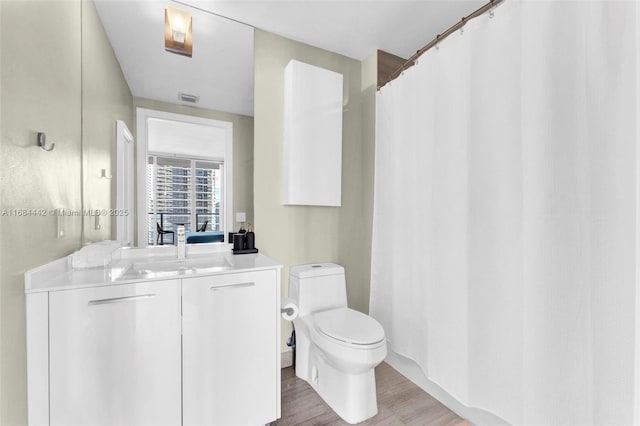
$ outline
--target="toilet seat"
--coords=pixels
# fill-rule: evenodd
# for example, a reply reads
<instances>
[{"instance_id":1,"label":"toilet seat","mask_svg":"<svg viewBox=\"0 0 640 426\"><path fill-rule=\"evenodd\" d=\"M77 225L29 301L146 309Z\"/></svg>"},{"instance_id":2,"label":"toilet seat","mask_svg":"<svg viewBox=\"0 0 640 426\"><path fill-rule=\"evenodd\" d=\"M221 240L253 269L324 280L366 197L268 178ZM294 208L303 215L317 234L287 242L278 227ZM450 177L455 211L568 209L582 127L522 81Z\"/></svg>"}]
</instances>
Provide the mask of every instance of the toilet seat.
<instances>
[{"instance_id":1,"label":"toilet seat","mask_svg":"<svg viewBox=\"0 0 640 426\"><path fill-rule=\"evenodd\" d=\"M363 346L375 345L385 340L384 329L376 320L365 314L348 308L337 308L313 314L313 320L316 331L330 339L351 345Z\"/></svg>"}]
</instances>

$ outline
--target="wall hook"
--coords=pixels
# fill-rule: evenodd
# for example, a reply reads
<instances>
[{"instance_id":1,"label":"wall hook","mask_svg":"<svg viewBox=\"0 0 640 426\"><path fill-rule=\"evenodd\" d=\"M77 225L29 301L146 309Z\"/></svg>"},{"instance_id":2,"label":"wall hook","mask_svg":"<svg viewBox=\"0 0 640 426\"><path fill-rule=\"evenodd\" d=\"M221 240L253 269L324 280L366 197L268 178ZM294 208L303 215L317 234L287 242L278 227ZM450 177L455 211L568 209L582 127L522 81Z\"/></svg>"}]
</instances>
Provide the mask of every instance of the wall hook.
<instances>
[{"instance_id":1,"label":"wall hook","mask_svg":"<svg viewBox=\"0 0 640 426\"><path fill-rule=\"evenodd\" d=\"M55 143L54 143L48 148L45 147L46 141L46 134L42 132L37 132L37 143L43 150L47 151L51 151L55 148Z\"/></svg>"},{"instance_id":2,"label":"wall hook","mask_svg":"<svg viewBox=\"0 0 640 426\"><path fill-rule=\"evenodd\" d=\"M101 169L101 173L100 178L105 179L112 179L112 177L111 175L107 176L106 171L106 169Z\"/></svg>"}]
</instances>

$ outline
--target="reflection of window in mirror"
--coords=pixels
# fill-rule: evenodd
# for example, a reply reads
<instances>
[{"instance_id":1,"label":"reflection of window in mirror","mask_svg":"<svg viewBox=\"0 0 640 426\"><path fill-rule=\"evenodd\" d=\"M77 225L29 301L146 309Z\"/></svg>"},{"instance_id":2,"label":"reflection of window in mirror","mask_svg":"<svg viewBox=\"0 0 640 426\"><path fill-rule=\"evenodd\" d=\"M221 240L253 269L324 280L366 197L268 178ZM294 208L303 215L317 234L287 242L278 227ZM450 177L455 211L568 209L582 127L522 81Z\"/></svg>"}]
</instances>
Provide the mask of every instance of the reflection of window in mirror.
<instances>
[{"instance_id":1,"label":"reflection of window in mirror","mask_svg":"<svg viewBox=\"0 0 640 426\"><path fill-rule=\"evenodd\" d=\"M222 236L224 231L221 211L223 204L222 174L224 169L224 161L208 161L153 155L149 155L147 171L147 211L149 216L148 235L148 245L153 245L156 240L157 223L162 230L176 232L177 224L183 224L188 232L209 232L213 240L217 233Z\"/></svg>"},{"instance_id":2,"label":"reflection of window in mirror","mask_svg":"<svg viewBox=\"0 0 640 426\"><path fill-rule=\"evenodd\" d=\"M184 225L188 233L204 230L205 234L200 234L198 238L210 237L211 242L220 241L228 230L232 229L232 181L231 177L232 151L232 123L143 109L138 108L138 138L145 143L138 144L138 195L138 210L145 213L138 216L138 245L143 246L168 243L172 243L171 236L165 241L164 236L176 231L177 225Z\"/></svg>"}]
</instances>

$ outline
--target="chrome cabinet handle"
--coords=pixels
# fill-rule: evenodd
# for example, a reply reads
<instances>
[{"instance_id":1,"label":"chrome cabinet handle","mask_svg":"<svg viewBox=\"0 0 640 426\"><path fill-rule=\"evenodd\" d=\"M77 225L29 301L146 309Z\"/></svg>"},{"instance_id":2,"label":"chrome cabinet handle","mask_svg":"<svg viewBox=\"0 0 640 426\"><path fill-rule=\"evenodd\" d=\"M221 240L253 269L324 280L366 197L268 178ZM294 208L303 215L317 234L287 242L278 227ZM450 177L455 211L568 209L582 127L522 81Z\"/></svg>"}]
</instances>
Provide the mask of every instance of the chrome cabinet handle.
<instances>
[{"instance_id":1,"label":"chrome cabinet handle","mask_svg":"<svg viewBox=\"0 0 640 426\"><path fill-rule=\"evenodd\" d=\"M255 282L246 282L244 283L232 284L217 286L211 286L210 289L212 291L218 291L228 289L234 289L241 288L250 287L255 285Z\"/></svg>"},{"instance_id":2,"label":"chrome cabinet handle","mask_svg":"<svg viewBox=\"0 0 640 426\"><path fill-rule=\"evenodd\" d=\"M156 294L142 294L144 295L139 295L120 297L104 299L92 300L88 302L88 305L98 305L114 303L125 302L136 301L146 299L151 299L156 297Z\"/></svg>"}]
</instances>

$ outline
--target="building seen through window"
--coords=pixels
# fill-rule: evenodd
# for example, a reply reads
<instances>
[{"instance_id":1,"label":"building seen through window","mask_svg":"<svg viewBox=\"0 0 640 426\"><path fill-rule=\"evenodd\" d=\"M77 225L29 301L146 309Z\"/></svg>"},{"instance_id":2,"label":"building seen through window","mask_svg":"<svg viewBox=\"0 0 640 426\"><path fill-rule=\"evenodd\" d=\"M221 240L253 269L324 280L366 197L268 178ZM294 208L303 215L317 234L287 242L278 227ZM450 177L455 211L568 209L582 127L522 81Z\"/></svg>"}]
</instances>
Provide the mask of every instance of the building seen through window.
<instances>
[{"instance_id":1,"label":"building seen through window","mask_svg":"<svg viewBox=\"0 0 640 426\"><path fill-rule=\"evenodd\" d=\"M149 215L148 240L149 245L157 244L156 232L158 227L164 231L175 231L178 225L184 225L187 232L192 231L223 231L222 202L222 175L223 163L190 159L150 155L148 159L147 172L147 210ZM173 241L169 236L168 243Z\"/></svg>"}]
</instances>

